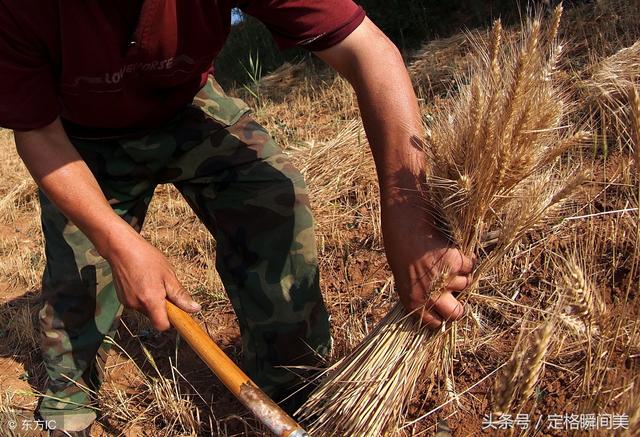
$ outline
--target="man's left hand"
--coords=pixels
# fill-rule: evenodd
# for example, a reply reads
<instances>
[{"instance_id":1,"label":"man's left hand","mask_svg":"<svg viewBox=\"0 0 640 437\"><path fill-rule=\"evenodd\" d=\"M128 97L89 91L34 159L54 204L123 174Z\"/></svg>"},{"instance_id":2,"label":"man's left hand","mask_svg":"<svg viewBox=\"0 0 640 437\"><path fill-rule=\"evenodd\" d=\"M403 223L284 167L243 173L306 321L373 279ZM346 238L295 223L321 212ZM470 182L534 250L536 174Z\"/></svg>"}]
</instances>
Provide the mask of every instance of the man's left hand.
<instances>
[{"instance_id":1,"label":"man's left hand","mask_svg":"<svg viewBox=\"0 0 640 437\"><path fill-rule=\"evenodd\" d=\"M445 237L429 223L429 215L412 205L383 206L382 221L387 258L393 272L397 291L400 299L408 312L414 313L428 326L435 329L441 326L443 321L458 320L464 313L463 305L453 296L468 286L473 268L473 261L451 245ZM435 290L434 284L441 280L445 281Z\"/></svg>"}]
</instances>

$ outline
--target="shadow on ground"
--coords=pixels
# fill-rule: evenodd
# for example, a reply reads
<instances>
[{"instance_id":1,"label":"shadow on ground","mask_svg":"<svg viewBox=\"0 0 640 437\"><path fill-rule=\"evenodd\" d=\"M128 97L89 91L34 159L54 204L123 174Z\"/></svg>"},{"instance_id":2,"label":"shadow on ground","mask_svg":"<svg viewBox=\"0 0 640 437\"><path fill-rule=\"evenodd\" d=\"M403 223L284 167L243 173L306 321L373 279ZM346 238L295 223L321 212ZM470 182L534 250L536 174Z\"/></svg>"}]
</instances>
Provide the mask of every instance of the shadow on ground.
<instances>
[{"instance_id":1,"label":"shadow on ground","mask_svg":"<svg viewBox=\"0 0 640 437\"><path fill-rule=\"evenodd\" d=\"M128 396L131 407L143 411L151 405L153 412L162 412L161 402L148 390L145 383L164 378L175 381L178 390L184 397L188 396L199 411L200 424L198 435L257 435L256 425L245 409L226 389L186 343L180 341L175 332L160 333L151 329L144 316L126 311L109 358L105 380L99 401L115 398L103 395L105 390L112 390L116 387ZM4 393L0 408L0 434L22 436L42 435L33 421L33 413L39 393L44 391L47 378L39 347L38 312L42 304L39 290L31 290L22 295L4 300L0 297L0 388ZM142 425L120 420L108 414L102 416L92 430L92 435L102 436L141 435L175 435L172 429L171 411L146 418ZM198 316L204 327L232 359L239 360L241 344L233 313L227 305L221 304ZM24 429L23 422L27 423L31 429Z\"/></svg>"}]
</instances>

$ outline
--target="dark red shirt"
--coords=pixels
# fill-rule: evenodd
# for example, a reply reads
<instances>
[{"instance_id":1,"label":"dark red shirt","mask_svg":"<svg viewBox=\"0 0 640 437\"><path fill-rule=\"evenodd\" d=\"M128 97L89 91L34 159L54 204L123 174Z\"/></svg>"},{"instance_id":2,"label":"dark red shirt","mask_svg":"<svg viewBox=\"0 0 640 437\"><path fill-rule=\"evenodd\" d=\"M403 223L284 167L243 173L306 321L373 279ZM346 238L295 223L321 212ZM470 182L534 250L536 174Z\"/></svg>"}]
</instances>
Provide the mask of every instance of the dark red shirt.
<instances>
[{"instance_id":1,"label":"dark red shirt","mask_svg":"<svg viewBox=\"0 0 640 437\"><path fill-rule=\"evenodd\" d=\"M231 8L238 7L264 22L281 48L299 46L314 50L326 49L342 40L362 22L365 12L350 0L45 0L0 0L0 126L17 130L29 130L45 126L59 116L70 126L76 126L85 131L105 131L122 132L151 129L172 118L181 107L188 104L203 85L231 29Z\"/></svg>"}]
</instances>

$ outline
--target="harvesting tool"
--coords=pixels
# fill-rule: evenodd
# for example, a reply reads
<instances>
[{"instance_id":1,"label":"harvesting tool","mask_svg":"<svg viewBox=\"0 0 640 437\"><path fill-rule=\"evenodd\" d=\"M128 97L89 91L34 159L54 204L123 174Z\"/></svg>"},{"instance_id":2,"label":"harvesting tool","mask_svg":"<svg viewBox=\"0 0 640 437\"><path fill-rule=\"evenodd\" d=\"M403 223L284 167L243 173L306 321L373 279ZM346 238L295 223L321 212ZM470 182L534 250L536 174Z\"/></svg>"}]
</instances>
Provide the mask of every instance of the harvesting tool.
<instances>
[{"instance_id":1,"label":"harvesting tool","mask_svg":"<svg viewBox=\"0 0 640 437\"><path fill-rule=\"evenodd\" d=\"M265 426L277 437L308 437L307 432L259 388L217 345L191 316L173 304L167 301L166 306L169 319L171 324L187 342L198 355L239 401L243 403L255 416Z\"/></svg>"}]
</instances>

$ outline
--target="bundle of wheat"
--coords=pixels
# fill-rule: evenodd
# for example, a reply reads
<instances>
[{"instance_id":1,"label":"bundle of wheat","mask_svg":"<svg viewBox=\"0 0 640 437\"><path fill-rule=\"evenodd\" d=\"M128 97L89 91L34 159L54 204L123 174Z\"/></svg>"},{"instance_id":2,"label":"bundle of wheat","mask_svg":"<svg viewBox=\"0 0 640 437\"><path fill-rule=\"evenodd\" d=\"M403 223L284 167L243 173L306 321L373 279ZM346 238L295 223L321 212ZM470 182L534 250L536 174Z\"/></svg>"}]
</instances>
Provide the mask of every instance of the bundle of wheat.
<instances>
[{"instance_id":1,"label":"bundle of wheat","mask_svg":"<svg viewBox=\"0 0 640 437\"><path fill-rule=\"evenodd\" d=\"M588 140L589 134L569 128L565 123L569 107L564 89L554 79L557 63L562 51L557 35L562 9L558 7L545 27L539 18L528 21L519 41L506 41L499 21L494 26L487 44L476 41L471 77L459 79L459 95L434 109L425 144L426 158L431 166L424 189L426 209L445 235L465 253L474 253L480 258L471 285L461 299L467 302L470 314L476 313L474 306L486 304L486 297L479 294L477 285L523 236L558 208L587 177L583 173L568 174L557 167L557 160L564 152ZM440 331L432 332L398 304L355 351L331 368L322 384L300 411L301 417L309 421L311 434L326 436L340 435L361 436L391 435L397 432L420 380L441 380L449 397L456 399L452 357L455 353L457 323L446 323ZM446 284L446 272L442 272L432 283L430 293L436 300ZM483 249L482 236L491 230L497 235L490 252ZM540 355L546 353L549 327L540 334ZM522 394L529 395L539 372L535 368Z\"/></svg>"},{"instance_id":2,"label":"bundle of wheat","mask_svg":"<svg viewBox=\"0 0 640 437\"><path fill-rule=\"evenodd\" d=\"M408 70L413 82L425 98L444 95L456 90L456 78L467 74L477 61L474 51L478 44L486 45L491 35L477 30L471 30L466 32L457 34L445 39L437 39L424 44L412 57L408 66ZM502 29L500 38L513 42L517 35L516 31L509 29Z\"/></svg>"}]
</instances>

